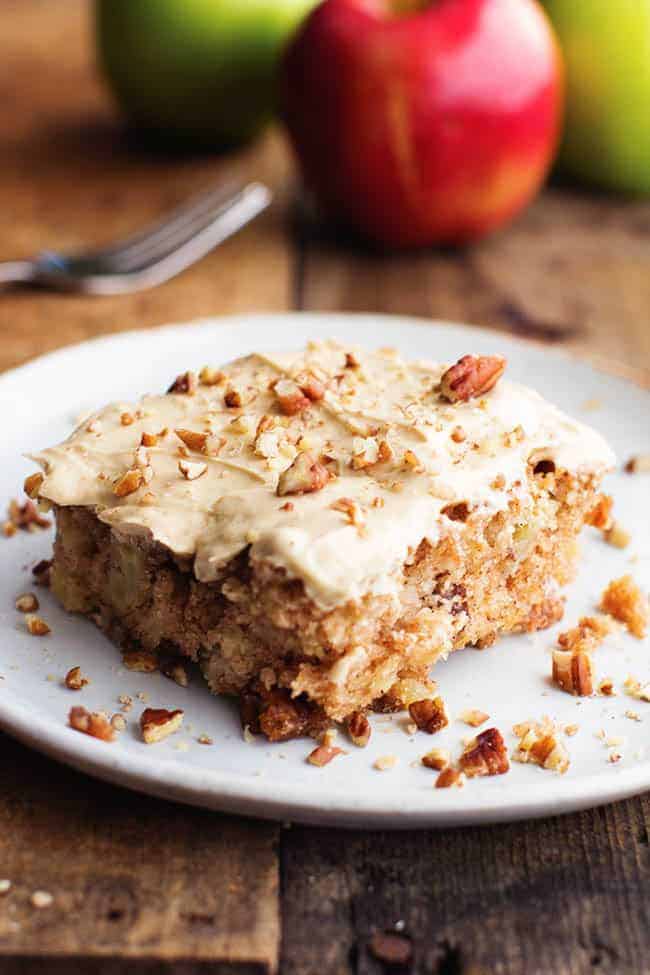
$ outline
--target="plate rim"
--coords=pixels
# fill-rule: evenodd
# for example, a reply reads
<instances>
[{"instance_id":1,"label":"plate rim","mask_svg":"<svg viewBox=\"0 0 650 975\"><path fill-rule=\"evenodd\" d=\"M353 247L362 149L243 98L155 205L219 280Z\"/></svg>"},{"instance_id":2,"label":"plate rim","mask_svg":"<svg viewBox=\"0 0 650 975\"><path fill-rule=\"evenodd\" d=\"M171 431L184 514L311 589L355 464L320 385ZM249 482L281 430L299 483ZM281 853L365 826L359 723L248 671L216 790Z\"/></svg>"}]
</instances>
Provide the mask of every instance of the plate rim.
<instances>
[{"instance_id":1,"label":"plate rim","mask_svg":"<svg viewBox=\"0 0 650 975\"><path fill-rule=\"evenodd\" d=\"M625 798L650 788L650 762L582 776L569 791L561 779L508 787L514 797L504 804L503 792L495 792L470 807L452 792L436 792L429 786L424 786L416 808L412 807L414 791L409 793L407 810L400 808L399 796L382 795L378 809L376 796L357 796L349 801L349 788L330 787L325 804L320 793L312 800L304 783L283 782L281 799L269 791L269 778L199 768L159 758L151 766L143 756L101 750L105 744L78 734L73 738L67 725L52 726L50 718L41 719L25 705L0 696L0 728L31 748L87 774L139 792L226 812L278 820L292 819L309 824L382 829L441 828L458 825L484 825L563 814ZM635 378L610 369L575 350L559 348L478 325L420 316L378 313L334 312L274 312L213 316L102 335L58 348L0 374L0 394L4 385L23 381L31 371L86 350L109 344L139 341L161 332L188 331L199 332L209 327L247 325L276 320L285 324L290 319L321 324L353 320L376 323L378 319L394 325L427 325L493 336L573 364L583 364L601 375L614 376L621 382L632 382L642 393L649 391L640 371Z\"/></svg>"}]
</instances>

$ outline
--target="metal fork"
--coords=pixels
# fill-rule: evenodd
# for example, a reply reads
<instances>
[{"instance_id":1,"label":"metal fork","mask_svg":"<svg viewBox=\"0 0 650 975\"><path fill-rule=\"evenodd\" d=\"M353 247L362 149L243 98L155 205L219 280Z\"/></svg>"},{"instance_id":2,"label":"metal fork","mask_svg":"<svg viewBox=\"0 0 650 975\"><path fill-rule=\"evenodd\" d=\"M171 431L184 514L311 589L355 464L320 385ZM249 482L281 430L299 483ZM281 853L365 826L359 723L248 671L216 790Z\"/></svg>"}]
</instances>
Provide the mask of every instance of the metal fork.
<instances>
[{"instance_id":1,"label":"metal fork","mask_svg":"<svg viewBox=\"0 0 650 975\"><path fill-rule=\"evenodd\" d=\"M46 252L31 260L0 263L0 283L31 285L63 291L108 295L140 290L166 281L206 255L210 250L240 229L268 206L272 197L270 190L261 183L253 182L243 186L227 185L194 198L170 213L166 217L129 238L100 249L76 254L61 254Z\"/></svg>"}]
</instances>

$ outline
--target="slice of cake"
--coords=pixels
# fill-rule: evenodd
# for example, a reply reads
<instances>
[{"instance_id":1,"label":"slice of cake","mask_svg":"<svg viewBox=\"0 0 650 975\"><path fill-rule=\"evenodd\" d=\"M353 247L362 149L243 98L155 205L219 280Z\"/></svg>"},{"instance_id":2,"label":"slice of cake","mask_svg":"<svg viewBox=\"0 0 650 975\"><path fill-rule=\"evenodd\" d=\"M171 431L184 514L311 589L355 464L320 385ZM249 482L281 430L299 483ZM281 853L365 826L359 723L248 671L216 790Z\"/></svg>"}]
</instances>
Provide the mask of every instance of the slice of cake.
<instances>
[{"instance_id":1,"label":"slice of cake","mask_svg":"<svg viewBox=\"0 0 650 975\"><path fill-rule=\"evenodd\" d=\"M423 361L405 362L393 349L371 353L332 342L310 343L301 354L252 354L223 367L179 375L166 395L146 396L137 404L114 403L84 422L63 444L34 455L44 472L27 479L28 494L53 505L58 525L50 585L66 609L87 614L123 648L161 656L184 655L198 662L213 692L240 695L247 723L275 740L315 730L329 719L342 720L369 707L399 707L421 697L431 664L458 647L491 645L500 634L549 626L563 614L559 588L571 580L577 560L577 535L596 501L600 481L615 459L600 435L563 414L531 390L501 379L506 363L500 356L465 356L451 367Z\"/></svg>"}]
</instances>

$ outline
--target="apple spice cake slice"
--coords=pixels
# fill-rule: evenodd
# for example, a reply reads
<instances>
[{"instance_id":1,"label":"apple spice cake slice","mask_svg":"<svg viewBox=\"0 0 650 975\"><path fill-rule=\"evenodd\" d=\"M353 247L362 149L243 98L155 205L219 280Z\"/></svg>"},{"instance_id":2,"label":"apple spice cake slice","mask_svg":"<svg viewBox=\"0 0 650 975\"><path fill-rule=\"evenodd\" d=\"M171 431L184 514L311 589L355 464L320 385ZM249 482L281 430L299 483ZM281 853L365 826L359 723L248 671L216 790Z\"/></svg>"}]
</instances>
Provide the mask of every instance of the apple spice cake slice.
<instances>
[{"instance_id":1,"label":"apple spice cake slice","mask_svg":"<svg viewBox=\"0 0 650 975\"><path fill-rule=\"evenodd\" d=\"M252 354L221 368L179 375L166 395L146 396L137 405L112 404L83 423L64 443L33 455L44 471L28 478L27 493L53 507L58 522L50 585L66 609L87 614L120 645L158 654L181 654L198 661L212 691L240 696L247 723L276 740L311 731L367 708L408 706L436 660L466 645L488 646L502 633L543 628L562 616L558 587L571 580L577 559L577 536L596 499L601 476L614 464L613 454L598 433L569 418L529 389L501 380L506 361L497 356L465 356L451 367L423 361L406 362L390 348L371 353L329 341L309 344L301 354Z\"/></svg>"}]
</instances>

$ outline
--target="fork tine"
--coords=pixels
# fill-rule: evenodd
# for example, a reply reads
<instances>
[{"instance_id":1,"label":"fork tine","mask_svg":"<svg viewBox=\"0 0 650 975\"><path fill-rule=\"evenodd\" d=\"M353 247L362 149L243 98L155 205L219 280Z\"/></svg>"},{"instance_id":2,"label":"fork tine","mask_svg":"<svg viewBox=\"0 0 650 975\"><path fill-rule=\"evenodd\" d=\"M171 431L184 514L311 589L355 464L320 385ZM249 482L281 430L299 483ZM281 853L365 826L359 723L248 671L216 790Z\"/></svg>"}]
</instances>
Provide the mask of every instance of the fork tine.
<instances>
[{"instance_id":1,"label":"fork tine","mask_svg":"<svg viewBox=\"0 0 650 975\"><path fill-rule=\"evenodd\" d=\"M266 208L271 198L269 190L262 184L252 183L243 189L237 198L228 205L221 208L218 216L187 239L181 245L169 250L144 266L127 273L99 274L88 276L84 282L84 291L97 294L113 294L134 291L162 283L180 272L201 258L221 242L233 234Z\"/></svg>"},{"instance_id":2,"label":"fork tine","mask_svg":"<svg viewBox=\"0 0 650 975\"><path fill-rule=\"evenodd\" d=\"M143 247L147 247L165 238L201 215L223 206L236 195L242 192L243 186L231 181L214 189L195 196L177 207L135 234L85 255L78 255L86 258L90 257L93 261L112 263L116 260L132 257Z\"/></svg>"}]
</instances>

